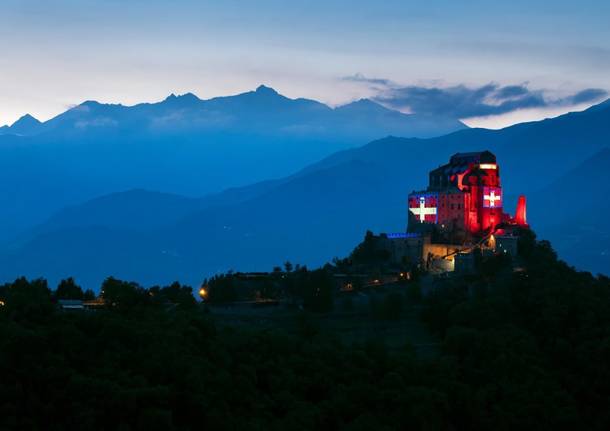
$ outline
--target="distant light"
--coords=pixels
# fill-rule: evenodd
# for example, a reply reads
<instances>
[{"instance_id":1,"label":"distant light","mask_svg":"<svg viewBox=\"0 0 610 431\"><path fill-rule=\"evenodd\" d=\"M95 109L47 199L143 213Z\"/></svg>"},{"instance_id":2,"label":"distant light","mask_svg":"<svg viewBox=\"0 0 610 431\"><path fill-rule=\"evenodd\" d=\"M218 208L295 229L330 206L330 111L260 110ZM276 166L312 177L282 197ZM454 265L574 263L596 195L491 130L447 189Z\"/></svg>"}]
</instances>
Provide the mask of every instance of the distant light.
<instances>
[{"instance_id":1,"label":"distant light","mask_svg":"<svg viewBox=\"0 0 610 431\"><path fill-rule=\"evenodd\" d=\"M479 165L480 169L490 169L494 170L497 169L497 165L495 164L481 164Z\"/></svg>"},{"instance_id":2,"label":"distant light","mask_svg":"<svg viewBox=\"0 0 610 431\"><path fill-rule=\"evenodd\" d=\"M496 249L496 239L494 235L492 234L489 238L488 242L488 246L493 249Z\"/></svg>"},{"instance_id":3,"label":"distant light","mask_svg":"<svg viewBox=\"0 0 610 431\"><path fill-rule=\"evenodd\" d=\"M207 290L203 287L199 289L199 296L203 299L205 299L206 298L208 294Z\"/></svg>"},{"instance_id":4,"label":"distant light","mask_svg":"<svg viewBox=\"0 0 610 431\"><path fill-rule=\"evenodd\" d=\"M5 302L1 300L0 301L0 306L5 306Z\"/></svg>"}]
</instances>

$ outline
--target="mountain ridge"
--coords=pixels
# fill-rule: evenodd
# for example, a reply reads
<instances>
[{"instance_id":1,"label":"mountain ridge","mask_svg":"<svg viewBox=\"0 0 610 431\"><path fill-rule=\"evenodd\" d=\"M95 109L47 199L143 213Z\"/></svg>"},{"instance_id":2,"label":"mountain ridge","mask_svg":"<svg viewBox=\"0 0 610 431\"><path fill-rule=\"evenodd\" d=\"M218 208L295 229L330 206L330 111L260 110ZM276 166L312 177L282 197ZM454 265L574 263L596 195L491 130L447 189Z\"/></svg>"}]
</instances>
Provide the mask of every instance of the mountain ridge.
<instances>
[{"instance_id":1,"label":"mountain ridge","mask_svg":"<svg viewBox=\"0 0 610 431\"><path fill-rule=\"evenodd\" d=\"M189 92L179 95L172 93L162 100L155 102L142 102L131 105L125 105L118 103L104 103L94 100L87 100L67 110L44 122L40 122L34 119L30 114L26 114L11 126L2 126L6 133L10 133L13 126L27 118L32 118L39 124L48 124L38 132L48 131L53 129L52 125L61 121L75 113L81 113L87 109L127 110L134 109L159 108L172 104L180 104L184 107L192 107L192 105L213 106L225 101L248 101L253 99L267 103L271 100L278 102L293 102L310 104L324 109L329 112L335 111L340 112L357 107L361 108L364 106L372 108L378 112L392 113L406 118L415 118L418 114L404 114L398 111L388 108L369 99L361 99L332 108L321 102L312 99L302 98L292 99L282 95L274 89L264 85L260 85L254 90L227 96L220 96L207 99L202 99L193 93ZM455 119L451 119L454 123L453 127L468 128L465 124Z\"/></svg>"},{"instance_id":2,"label":"mountain ridge","mask_svg":"<svg viewBox=\"0 0 610 431\"><path fill-rule=\"evenodd\" d=\"M376 138L390 134L431 136L466 127L458 121L437 123L371 105L358 114L334 109L317 101L302 98L291 99L268 87L260 86L255 90L235 95L202 100L190 93L151 103L139 103L132 106L86 101L43 123L23 136L4 132L0 136L0 205L6 210L0 213L0 242L43 221L61 208L119 190L144 189L190 196L200 196L273 178L283 178L338 150L356 147Z\"/></svg>"}]
</instances>

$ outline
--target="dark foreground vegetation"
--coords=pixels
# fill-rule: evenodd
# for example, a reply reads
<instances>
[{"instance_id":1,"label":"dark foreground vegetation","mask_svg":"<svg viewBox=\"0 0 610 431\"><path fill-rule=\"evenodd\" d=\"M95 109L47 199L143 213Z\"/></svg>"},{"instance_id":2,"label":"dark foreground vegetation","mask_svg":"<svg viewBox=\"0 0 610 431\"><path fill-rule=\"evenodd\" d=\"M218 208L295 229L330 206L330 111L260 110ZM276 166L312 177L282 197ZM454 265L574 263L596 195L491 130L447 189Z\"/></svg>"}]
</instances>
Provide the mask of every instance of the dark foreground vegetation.
<instances>
[{"instance_id":1,"label":"dark foreground vegetation","mask_svg":"<svg viewBox=\"0 0 610 431\"><path fill-rule=\"evenodd\" d=\"M291 429L394 429L515 430L610 429L610 279L575 271L557 259L549 244L526 236L519 245L524 270L515 272L500 259L484 262L477 275L439 280L421 302L421 317L442 344L437 357L418 357L412 348L389 350L375 337L347 344L333 334L305 324L295 333L219 325L205 307L194 300L189 288L176 284L162 288L143 289L135 284L110 279L102 286L107 307L95 311L61 312L54 302L62 297L89 296L68 280L51 292L44 281L19 280L0 287L0 404L0 429L115 429L128 430L179 429L282 430ZM295 310L295 319L306 320L301 311Z\"/></svg>"}]
</instances>

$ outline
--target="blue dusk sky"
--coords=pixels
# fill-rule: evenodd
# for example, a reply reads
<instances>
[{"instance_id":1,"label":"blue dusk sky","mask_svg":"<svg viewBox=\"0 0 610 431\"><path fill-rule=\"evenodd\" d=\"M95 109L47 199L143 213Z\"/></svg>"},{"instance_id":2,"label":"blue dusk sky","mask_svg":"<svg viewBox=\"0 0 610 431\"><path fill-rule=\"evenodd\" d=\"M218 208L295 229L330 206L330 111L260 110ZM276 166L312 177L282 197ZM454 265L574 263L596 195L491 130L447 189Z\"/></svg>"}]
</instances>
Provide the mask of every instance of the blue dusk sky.
<instances>
[{"instance_id":1,"label":"blue dusk sky","mask_svg":"<svg viewBox=\"0 0 610 431\"><path fill-rule=\"evenodd\" d=\"M435 0L427 1L368 1L352 0L274 1L44 0L0 0L0 124L9 124L27 112L44 121L85 100L130 104L163 99L170 93L192 92L203 98L244 92L263 83L290 97L308 97L336 106L365 96L402 111L459 117L471 125L498 127L520 121L551 116L590 105L606 98L610 85L610 2L599 0L512 1L508 2Z\"/></svg>"}]
</instances>

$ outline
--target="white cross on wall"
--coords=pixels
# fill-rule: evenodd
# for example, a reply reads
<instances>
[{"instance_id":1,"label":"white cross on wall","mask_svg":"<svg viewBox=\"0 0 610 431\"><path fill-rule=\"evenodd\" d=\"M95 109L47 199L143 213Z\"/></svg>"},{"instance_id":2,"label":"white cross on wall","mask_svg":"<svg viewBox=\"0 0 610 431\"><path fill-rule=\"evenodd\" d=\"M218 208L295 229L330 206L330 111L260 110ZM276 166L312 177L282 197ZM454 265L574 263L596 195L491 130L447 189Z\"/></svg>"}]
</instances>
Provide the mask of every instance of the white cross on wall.
<instances>
[{"instance_id":1,"label":"white cross on wall","mask_svg":"<svg viewBox=\"0 0 610 431\"><path fill-rule=\"evenodd\" d=\"M435 215L437 212L436 208L431 208L425 207L425 197L420 197L419 201L420 205L419 208L409 208L410 211L415 215L419 216L419 219L421 223L425 222L425 216L428 215Z\"/></svg>"},{"instance_id":2,"label":"white cross on wall","mask_svg":"<svg viewBox=\"0 0 610 431\"><path fill-rule=\"evenodd\" d=\"M495 207L495 202L501 200L501 196L497 196L495 195L495 191L491 191L489 195L484 195L484 199L487 200L489 200L490 204L490 207Z\"/></svg>"}]
</instances>

